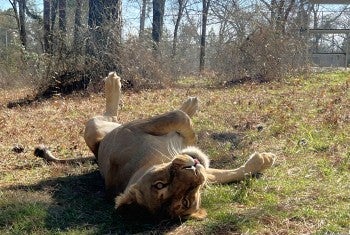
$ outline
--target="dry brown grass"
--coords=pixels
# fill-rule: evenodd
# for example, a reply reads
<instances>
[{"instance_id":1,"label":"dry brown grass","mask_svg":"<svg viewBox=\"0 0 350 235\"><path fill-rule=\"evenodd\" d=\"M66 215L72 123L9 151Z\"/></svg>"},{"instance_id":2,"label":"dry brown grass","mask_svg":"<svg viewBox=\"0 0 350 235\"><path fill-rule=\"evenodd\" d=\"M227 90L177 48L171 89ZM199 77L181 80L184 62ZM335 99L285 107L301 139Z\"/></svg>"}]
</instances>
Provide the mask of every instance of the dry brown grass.
<instances>
[{"instance_id":1,"label":"dry brown grass","mask_svg":"<svg viewBox=\"0 0 350 235\"><path fill-rule=\"evenodd\" d=\"M200 222L192 221L165 229L144 226L142 231L169 232L174 234L191 233L210 233L295 234L337 232L349 232L350 190L348 183L350 166L349 132L350 116L350 97L349 93L350 77L348 72L315 76L307 79L297 78L278 83L274 82L263 84L245 84L229 88L215 89L204 86L197 86L181 81L181 87L158 90L141 91L137 93L127 92L123 94L119 121L123 123L139 118L143 118L177 108L189 96L196 96L200 98L201 104L200 111L193 120L199 137L199 146L212 157L212 166L219 167L232 168L242 163L251 152L258 151L273 151L279 156L276 167L270 170L259 180L250 180L241 184L225 186L211 186L203 192L203 203L210 213L207 220ZM55 98L28 106L11 109L6 108L6 102L24 97L32 92L29 88L28 89L0 90L0 101L1 105L0 124L1 129L0 138L0 209L12 213L9 205L17 205L21 201L34 203L33 208L40 208L28 214L29 218L39 217L47 221L32 228L32 223L24 224L13 215L6 219L0 216L0 232L54 233L62 230L68 233L102 233L126 231L136 231L109 216L113 208L103 206L103 194L98 186L87 186L95 179L96 165L90 164L75 166L49 165L33 156L33 148L40 143L50 146L54 153L62 157L81 155L91 155L82 138L84 122L92 116L103 113L104 99L101 94L92 94L88 96L76 95ZM17 145L25 147L22 153L15 153L12 148ZM101 218L91 221L88 213L94 213ZM73 206L70 210L61 208L61 203ZM52 225L58 222L55 216L62 217L59 225ZM74 199L65 194L78 193ZM77 200L83 195L88 202ZM74 191L70 187L77 187L79 192ZM22 213L23 208L19 207L17 213ZM80 208L85 205L89 208L85 210ZM100 207L106 209L97 212ZM82 222L89 219L87 225ZM77 216L71 218L69 213Z\"/></svg>"}]
</instances>

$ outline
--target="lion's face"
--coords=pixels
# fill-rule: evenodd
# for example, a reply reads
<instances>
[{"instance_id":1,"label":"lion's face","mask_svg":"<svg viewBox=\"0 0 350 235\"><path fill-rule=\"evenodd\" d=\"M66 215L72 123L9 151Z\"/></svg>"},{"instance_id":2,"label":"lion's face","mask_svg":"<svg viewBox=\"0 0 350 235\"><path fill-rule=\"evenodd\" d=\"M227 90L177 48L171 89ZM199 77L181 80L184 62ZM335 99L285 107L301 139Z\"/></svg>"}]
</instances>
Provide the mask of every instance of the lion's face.
<instances>
[{"instance_id":1,"label":"lion's face","mask_svg":"<svg viewBox=\"0 0 350 235\"><path fill-rule=\"evenodd\" d=\"M124 193L117 197L116 202L116 207L126 204L130 204L134 202L147 208L152 214L165 216L173 218L184 217L204 218L206 214L204 210L200 209L200 190L205 181L205 170L202 164L197 160L185 154L181 155L178 155L172 162L154 166L145 173L137 183L127 188Z\"/></svg>"}]
</instances>

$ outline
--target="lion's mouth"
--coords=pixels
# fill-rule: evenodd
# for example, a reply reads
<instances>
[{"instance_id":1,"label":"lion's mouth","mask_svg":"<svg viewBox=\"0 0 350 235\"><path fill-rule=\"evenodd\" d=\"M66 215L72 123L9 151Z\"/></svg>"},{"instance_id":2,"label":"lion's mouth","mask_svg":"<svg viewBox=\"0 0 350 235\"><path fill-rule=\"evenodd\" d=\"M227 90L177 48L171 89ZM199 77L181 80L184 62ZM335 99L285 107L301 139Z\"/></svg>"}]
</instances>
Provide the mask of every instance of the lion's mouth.
<instances>
[{"instance_id":1,"label":"lion's mouth","mask_svg":"<svg viewBox=\"0 0 350 235\"><path fill-rule=\"evenodd\" d=\"M191 158L193 159L193 163L190 163L190 164L183 167L183 169L188 170L193 170L195 173L196 175L198 168L202 166L201 162L196 158Z\"/></svg>"}]
</instances>

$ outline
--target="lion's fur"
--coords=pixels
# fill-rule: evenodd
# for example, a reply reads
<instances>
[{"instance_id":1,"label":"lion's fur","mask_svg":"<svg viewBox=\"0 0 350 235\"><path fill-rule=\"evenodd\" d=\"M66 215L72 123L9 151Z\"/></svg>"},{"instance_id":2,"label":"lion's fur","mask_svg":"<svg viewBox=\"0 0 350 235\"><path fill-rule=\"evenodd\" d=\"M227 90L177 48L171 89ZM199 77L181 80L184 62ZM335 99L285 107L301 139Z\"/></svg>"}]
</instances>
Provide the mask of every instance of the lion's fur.
<instances>
[{"instance_id":1,"label":"lion's fur","mask_svg":"<svg viewBox=\"0 0 350 235\"><path fill-rule=\"evenodd\" d=\"M196 137L190 117L198 110L198 98L190 98L177 110L143 120L138 120L124 124L117 123L117 110L120 98L121 88L120 78L114 73L110 73L105 80L106 92L106 111L104 115L93 118L87 122L84 137L87 144L96 157L101 174L105 179L106 195L112 198L116 197L116 207L136 203L146 208L153 214L162 214L172 217L189 217L202 218L206 215L205 210L200 208L200 192L205 182L220 183L227 183L241 180L250 175L264 170L272 165L275 156L270 153L254 153L244 165L236 169L230 170L212 169L209 165L209 158L201 150L194 146L196 142ZM60 161L54 157L53 161Z\"/></svg>"}]
</instances>

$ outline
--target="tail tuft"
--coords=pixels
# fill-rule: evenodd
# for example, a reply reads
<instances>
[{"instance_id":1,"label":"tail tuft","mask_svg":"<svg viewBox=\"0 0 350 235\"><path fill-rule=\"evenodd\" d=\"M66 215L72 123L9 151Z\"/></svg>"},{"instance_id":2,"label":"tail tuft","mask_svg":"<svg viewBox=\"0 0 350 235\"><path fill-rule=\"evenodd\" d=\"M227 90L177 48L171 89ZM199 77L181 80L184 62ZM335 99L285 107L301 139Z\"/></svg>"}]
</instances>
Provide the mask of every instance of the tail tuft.
<instances>
[{"instance_id":1,"label":"tail tuft","mask_svg":"<svg viewBox=\"0 0 350 235\"><path fill-rule=\"evenodd\" d=\"M47 149L44 145L40 145L36 147L34 151L34 154L36 157L45 158L45 154L47 150Z\"/></svg>"}]
</instances>

